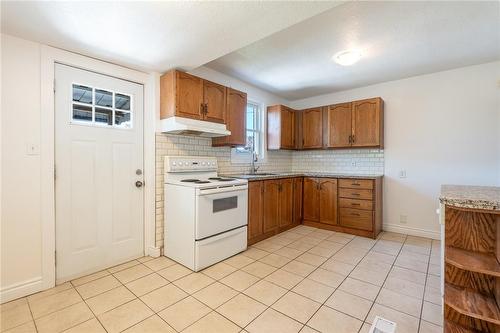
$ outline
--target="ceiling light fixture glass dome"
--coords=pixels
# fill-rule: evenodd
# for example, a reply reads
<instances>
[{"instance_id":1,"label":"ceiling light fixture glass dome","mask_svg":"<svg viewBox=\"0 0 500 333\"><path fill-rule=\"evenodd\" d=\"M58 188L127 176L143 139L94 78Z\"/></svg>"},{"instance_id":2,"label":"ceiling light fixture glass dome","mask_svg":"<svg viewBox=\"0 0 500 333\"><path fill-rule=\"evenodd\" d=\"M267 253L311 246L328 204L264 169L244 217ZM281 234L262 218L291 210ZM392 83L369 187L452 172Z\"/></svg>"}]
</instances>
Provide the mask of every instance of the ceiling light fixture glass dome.
<instances>
[{"instance_id":1,"label":"ceiling light fixture glass dome","mask_svg":"<svg viewBox=\"0 0 500 333\"><path fill-rule=\"evenodd\" d=\"M351 49L353 50L347 50L341 51L337 53L333 56L333 60L337 63L343 66L349 66L359 61L362 55L360 51L355 49Z\"/></svg>"}]
</instances>

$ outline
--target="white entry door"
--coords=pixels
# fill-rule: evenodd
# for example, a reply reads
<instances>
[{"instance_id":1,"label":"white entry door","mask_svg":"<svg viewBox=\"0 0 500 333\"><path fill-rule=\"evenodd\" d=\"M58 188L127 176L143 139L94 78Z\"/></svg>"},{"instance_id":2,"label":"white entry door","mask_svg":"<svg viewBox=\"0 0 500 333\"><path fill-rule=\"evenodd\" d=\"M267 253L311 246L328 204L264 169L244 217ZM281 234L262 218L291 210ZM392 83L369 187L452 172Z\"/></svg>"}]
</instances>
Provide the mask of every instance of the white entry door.
<instances>
[{"instance_id":1,"label":"white entry door","mask_svg":"<svg viewBox=\"0 0 500 333\"><path fill-rule=\"evenodd\" d=\"M55 131L56 246L56 279L58 283L106 268L143 255L143 167L143 86L138 84L64 65L57 64L55 68Z\"/></svg>"}]
</instances>

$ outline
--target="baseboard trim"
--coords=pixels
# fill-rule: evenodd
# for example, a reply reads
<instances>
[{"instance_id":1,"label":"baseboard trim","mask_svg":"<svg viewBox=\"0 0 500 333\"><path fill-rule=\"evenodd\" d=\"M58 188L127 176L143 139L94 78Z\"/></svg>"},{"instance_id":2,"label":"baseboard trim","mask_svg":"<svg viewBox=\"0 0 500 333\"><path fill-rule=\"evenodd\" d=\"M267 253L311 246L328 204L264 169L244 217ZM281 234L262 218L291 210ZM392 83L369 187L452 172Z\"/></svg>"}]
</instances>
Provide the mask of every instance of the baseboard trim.
<instances>
[{"instance_id":1,"label":"baseboard trim","mask_svg":"<svg viewBox=\"0 0 500 333\"><path fill-rule=\"evenodd\" d=\"M152 246L147 248L147 252L146 254L152 257L159 257L161 254L161 249L158 247L152 247Z\"/></svg>"},{"instance_id":2,"label":"baseboard trim","mask_svg":"<svg viewBox=\"0 0 500 333\"><path fill-rule=\"evenodd\" d=\"M383 224L383 231L393 232L405 234L413 236L423 237L430 238L438 240L440 239L440 232L438 231L434 231L418 228L408 227L404 227L399 225L391 224Z\"/></svg>"},{"instance_id":3,"label":"baseboard trim","mask_svg":"<svg viewBox=\"0 0 500 333\"><path fill-rule=\"evenodd\" d=\"M33 279L27 280L23 282L14 284L3 288L0 291L0 304L22 297L38 292L44 289L41 276Z\"/></svg>"}]
</instances>

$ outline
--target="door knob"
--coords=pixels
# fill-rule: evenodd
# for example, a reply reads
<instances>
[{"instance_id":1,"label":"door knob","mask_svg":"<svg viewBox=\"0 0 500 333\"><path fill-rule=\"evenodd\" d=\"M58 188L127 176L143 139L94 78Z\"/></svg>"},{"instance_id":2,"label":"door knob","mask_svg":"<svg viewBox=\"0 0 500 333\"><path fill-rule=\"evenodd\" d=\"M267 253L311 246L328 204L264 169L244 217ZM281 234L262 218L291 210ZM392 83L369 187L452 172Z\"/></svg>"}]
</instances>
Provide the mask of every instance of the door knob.
<instances>
[{"instance_id":1,"label":"door knob","mask_svg":"<svg viewBox=\"0 0 500 333\"><path fill-rule=\"evenodd\" d=\"M139 188L143 186L144 185L142 181L136 181L135 184L135 186Z\"/></svg>"}]
</instances>

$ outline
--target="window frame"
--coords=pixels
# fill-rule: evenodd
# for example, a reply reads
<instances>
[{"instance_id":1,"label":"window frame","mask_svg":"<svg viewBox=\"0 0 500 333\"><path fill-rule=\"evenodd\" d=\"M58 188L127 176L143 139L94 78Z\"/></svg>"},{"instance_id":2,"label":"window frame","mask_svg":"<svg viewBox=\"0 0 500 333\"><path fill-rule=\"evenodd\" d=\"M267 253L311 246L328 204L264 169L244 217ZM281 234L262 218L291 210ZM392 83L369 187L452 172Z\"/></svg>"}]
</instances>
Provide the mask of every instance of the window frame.
<instances>
[{"instance_id":1,"label":"window frame","mask_svg":"<svg viewBox=\"0 0 500 333\"><path fill-rule=\"evenodd\" d=\"M248 125L245 126L245 138L247 138L247 133L252 132L258 135L258 139L253 141L258 143L255 147L255 151L259 159L255 163L257 164L264 163L266 159L265 144L266 137L265 132L265 113L264 104L252 99L247 99L247 106L245 110L245 119L247 116L247 111L248 105L253 105L256 114L254 126L256 128L252 129L248 128ZM248 150L241 147L231 148L231 163L237 163L246 164L250 163L253 155L251 150Z\"/></svg>"},{"instance_id":2,"label":"window frame","mask_svg":"<svg viewBox=\"0 0 500 333\"><path fill-rule=\"evenodd\" d=\"M86 126L101 128L125 130L134 130L134 96L127 93L116 91L112 89L104 88L74 81L72 81L70 85L70 109L69 116L71 125ZM80 86L87 87L92 89L92 101L90 104L73 100L73 92L74 86ZM75 105L85 106L92 108L92 121L87 121L75 119L73 117L73 106ZM95 100L96 90L106 91L112 93L112 107L97 105ZM99 122L96 122L95 118L96 108L108 110L112 111L112 125ZM116 95L118 94L130 97L130 106L129 110L116 108ZM120 112L129 113L131 126L127 127L116 124L116 111Z\"/></svg>"}]
</instances>

